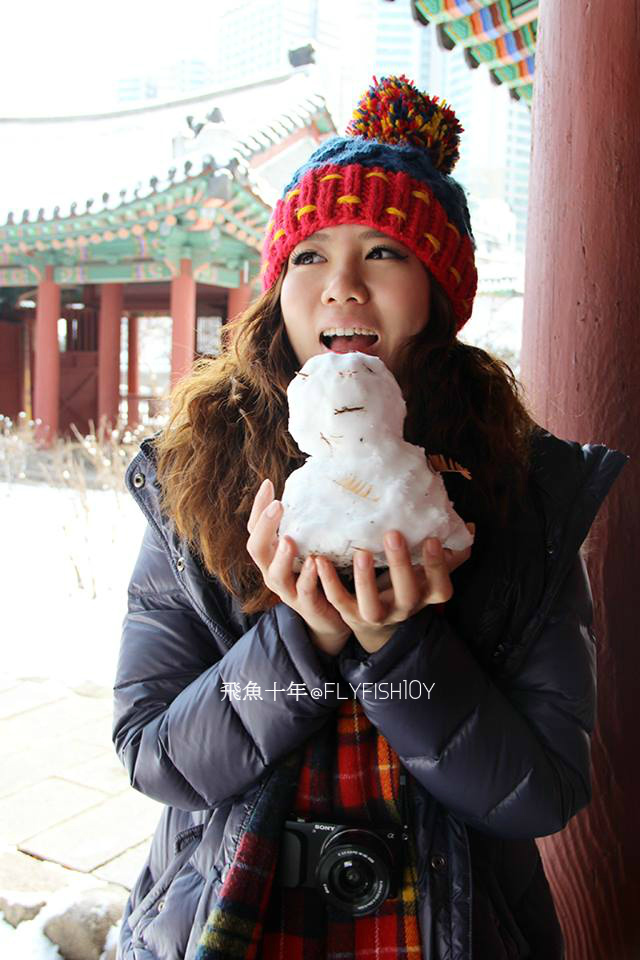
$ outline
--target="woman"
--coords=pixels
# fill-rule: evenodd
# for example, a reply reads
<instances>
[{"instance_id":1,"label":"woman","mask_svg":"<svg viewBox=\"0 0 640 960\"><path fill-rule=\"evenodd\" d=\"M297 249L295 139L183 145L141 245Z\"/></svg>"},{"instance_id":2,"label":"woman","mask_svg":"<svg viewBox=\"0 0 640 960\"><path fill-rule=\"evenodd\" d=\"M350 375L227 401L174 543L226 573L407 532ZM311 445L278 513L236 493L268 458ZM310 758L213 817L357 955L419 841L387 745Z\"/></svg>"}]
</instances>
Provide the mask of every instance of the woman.
<instances>
[{"instance_id":1,"label":"woman","mask_svg":"<svg viewBox=\"0 0 640 960\"><path fill-rule=\"evenodd\" d=\"M150 522L131 581L115 694L114 743L135 787L166 804L145 866L129 898L121 930L119 957L172 958L377 956L451 960L562 957L562 936L533 838L559 831L589 800L589 738L594 722L594 643L590 592L579 548L625 457L613 450L558 440L531 421L507 365L455 337L471 312L476 283L473 240L464 192L449 174L457 157L460 128L453 113L400 77L376 81L360 103L346 136L323 144L296 174L275 207L263 254L264 295L230 326L227 350L216 360L200 362L174 391L170 424L157 438L144 441L128 472L128 484ZM326 349L375 352L396 375L408 404L405 439L421 446L440 469L456 509L475 532L474 548L455 554L428 537L421 567L411 566L403 537L384 535L389 572L376 580L368 552L357 552L350 587L322 557L309 559L299 575L292 570L296 544L278 536L283 480L305 460L287 432L286 386L306 359ZM330 830L342 824L390 838L389 885L373 911L346 910L361 892L362 874L343 863L323 893L312 874L322 852L307 839L291 840L301 822ZM429 696L367 696L363 690L400 689L406 680L418 680ZM305 843L306 868L295 860Z\"/></svg>"}]
</instances>

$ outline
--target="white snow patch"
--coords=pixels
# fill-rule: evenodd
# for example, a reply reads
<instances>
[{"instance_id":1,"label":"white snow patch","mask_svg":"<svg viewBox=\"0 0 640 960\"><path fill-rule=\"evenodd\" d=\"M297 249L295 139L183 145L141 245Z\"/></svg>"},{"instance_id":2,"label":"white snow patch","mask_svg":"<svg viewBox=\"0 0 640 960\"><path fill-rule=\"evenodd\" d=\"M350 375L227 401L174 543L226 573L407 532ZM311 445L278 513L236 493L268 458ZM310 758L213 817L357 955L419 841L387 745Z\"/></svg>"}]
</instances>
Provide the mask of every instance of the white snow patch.
<instances>
[{"instance_id":1,"label":"white snow patch","mask_svg":"<svg viewBox=\"0 0 640 960\"><path fill-rule=\"evenodd\" d=\"M101 955L100 960L105 960L110 950L117 946L121 924L121 920L118 923L113 925L108 931L103 952Z\"/></svg>"},{"instance_id":2,"label":"white snow patch","mask_svg":"<svg viewBox=\"0 0 640 960\"><path fill-rule=\"evenodd\" d=\"M138 553L147 520L129 494L95 490L82 491L38 485L0 483L0 522L5 548L0 553L0 581L3 585L3 615L7 642L3 646L3 672L14 677L34 676L58 679L70 687L88 681L110 688L115 674L123 618L126 612L128 584Z\"/></svg>"},{"instance_id":3,"label":"white snow patch","mask_svg":"<svg viewBox=\"0 0 640 960\"><path fill-rule=\"evenodd\" d=\"M60 916L78 901L88 889L95 890L95 878L88 877L73 882L70 886L56 892L47 894L48 901L39 913L31 920L20 923L15 929L4 919L4 915L0 911L0 956L18 960L61 960L61 955L58 949L43 932L43 928L52 917ZM116 943L120 924L110 927L103 949L103 957L112 945ZM103 915L109 911L109 904L105 898L105 904L96 911ZM20 898L24 903L24 894L20 893Z\"/></svg>"}]
</instances>

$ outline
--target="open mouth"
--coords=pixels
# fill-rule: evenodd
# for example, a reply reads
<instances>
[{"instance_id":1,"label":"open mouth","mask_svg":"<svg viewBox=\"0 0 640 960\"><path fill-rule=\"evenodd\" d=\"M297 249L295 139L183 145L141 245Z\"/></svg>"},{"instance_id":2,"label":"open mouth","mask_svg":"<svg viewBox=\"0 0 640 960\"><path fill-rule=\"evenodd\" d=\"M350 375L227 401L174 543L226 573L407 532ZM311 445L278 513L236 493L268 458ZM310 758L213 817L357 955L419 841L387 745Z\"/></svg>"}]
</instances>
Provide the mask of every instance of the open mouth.
<instances>
[{"instance_id":1,"label":"open mouth","mask_svg":"<svg viewBox=\"0 0 640 960\"><path fill-rule=\"evenodd\" d=\"M320 341L327 349L337 353L357 352L372 352L379 339L378 333L368 328L349 327L351 328L330 328L322 332L320 336Z\"/></svg>"}]
</instances>

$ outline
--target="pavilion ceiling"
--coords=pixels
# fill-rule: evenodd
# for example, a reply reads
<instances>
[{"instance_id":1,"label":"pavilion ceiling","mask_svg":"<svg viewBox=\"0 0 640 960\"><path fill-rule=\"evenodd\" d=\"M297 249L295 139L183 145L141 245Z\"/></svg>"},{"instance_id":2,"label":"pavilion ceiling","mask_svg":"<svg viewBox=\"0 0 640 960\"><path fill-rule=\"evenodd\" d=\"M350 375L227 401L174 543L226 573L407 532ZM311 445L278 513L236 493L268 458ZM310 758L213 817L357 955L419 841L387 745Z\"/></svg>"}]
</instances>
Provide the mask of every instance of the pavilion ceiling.
<instances>
[{"instance_id":1,"label":"pavilion ceiling","mask_svg":"<svg viewBox=\"0 0 640 960\"><path fill-rule=\"evenodd\" d=\"M433 24L438 32L438 40L445 49L450 50L457 46L464 48L465 60L473 70L481 65L488 67L494 83L507 86L512 97L530 104L532 97L539 0L443 0L412 0L412 11L415 20L424 25Z\"/></svg>"}]
</instances>

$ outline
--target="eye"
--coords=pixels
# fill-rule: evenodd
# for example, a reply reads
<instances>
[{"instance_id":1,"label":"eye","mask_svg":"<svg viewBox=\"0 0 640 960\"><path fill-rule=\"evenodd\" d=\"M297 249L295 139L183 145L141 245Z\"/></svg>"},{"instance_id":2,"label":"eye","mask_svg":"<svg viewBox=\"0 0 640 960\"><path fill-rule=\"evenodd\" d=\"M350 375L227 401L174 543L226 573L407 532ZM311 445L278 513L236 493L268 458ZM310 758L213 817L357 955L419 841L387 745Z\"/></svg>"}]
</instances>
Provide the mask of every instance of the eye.
<instances>
[{"instance_id":1,"label":"eye","mask_svg":"<svg viewBox=\"0 0 640 960\"><path fill-rule=\"evenodd\" d=\"M294 265L307 265L319 261L312 258L320 258L319 254L311 250L301 251L293 255L290 262Z\"/></svg>"},{"instance_id":2,"label":"eye","mask_svg":"<svg viewBox=\"0 0 640 960\"><path fill-rule=\"evenodd\" d=\"M407 260L409 256L402 253L398 250L394 248L385 246L377 246L372 248L367 255L367 259L388 259Z\"/></svg>"}]
</instances>

